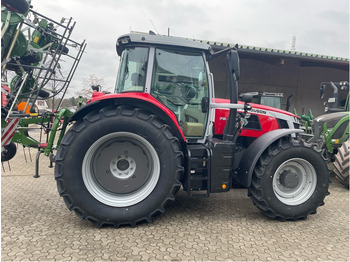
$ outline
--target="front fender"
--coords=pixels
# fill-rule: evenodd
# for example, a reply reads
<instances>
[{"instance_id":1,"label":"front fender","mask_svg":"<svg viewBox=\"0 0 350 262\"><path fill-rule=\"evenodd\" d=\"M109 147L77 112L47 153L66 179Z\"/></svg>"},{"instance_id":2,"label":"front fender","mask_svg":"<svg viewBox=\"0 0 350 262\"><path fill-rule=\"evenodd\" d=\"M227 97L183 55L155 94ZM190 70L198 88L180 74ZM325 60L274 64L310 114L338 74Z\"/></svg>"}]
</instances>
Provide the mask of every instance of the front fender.
<instances>
[{"instance_id":1,"label":"front fender","mask_svg":"<svg viewBox=\"0 0 350 262\"><path fill-rule=\"evenodd\" d=\"M251 183L253 171L258 160L262 154L272 143L285 136L293 134L305 132L303 130L297 129L277 129L264 134L256 139L247 149L244 154L240 161L238 169L233 174L233 178L243 186L249 187Z\"/></svg>"},{"instance_id":2,"label":"front fender","mask_svg":"<svg viewBox=\"0 0 350 262\"><path fill-rule=\"evenodd\" d=\"M168 108L157 100L152 96L146 93L138 93L133 93L112 94L97 97L94 99L92 99L93 102L88 103L77 111L70 117L69 121L75 121L81 119L85 116L90 112L94 111L98 111L105 107L113 105L117 106L126 105L145 109L158 117L173 130L175 136L181 141L186 141L185 137L177 121L175 114Z\"/></svg>"}]
</instances>

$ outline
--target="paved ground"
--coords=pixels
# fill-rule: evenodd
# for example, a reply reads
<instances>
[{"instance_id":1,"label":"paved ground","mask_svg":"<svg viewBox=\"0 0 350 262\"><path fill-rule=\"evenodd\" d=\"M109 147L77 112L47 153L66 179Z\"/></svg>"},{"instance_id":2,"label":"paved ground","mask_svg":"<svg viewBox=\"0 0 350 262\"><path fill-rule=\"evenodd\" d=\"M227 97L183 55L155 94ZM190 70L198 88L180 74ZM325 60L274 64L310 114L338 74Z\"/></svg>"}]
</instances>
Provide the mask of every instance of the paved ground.
<instances>
[{"instance_id":1,"label":"paved ground","mask_svg":"<svg viewBox=\"0 0 350 262\"><path fill-rule=\"evenodd\" d=\"M191 199L181 190L177 195L176 201L166 208L165 214L155 219L153 223L140 225L135 228L125 227L117 229L111 228L96 229L88 222L81 221L74 213L69 212L62 200L58 195L52 169L47 168L49 160L42 155L41 163L41 178L33 179L34 170L35 150L31 150L33 162L31 164L27 150L28 163L25 163L22 147L19 147L19 152L11 162L11 172L5 162L1 176L1 190L2 196L1 209L1 257L1 261L26 260L72 260L76 261L111 260L154 260L183 261L194 260L198 261L229 260L240 261L245 260L266 261L270 260L287 261L325 261L349 261L349 191L335 181L330 188L331 195L326 198L325 205L319 208L317 214L310 216L307 220L294 222L280 222L266 218L254 206L248 197L245 189L235 189L223 194L214 194L209 198Z\"/></svg>"}]
</instances>

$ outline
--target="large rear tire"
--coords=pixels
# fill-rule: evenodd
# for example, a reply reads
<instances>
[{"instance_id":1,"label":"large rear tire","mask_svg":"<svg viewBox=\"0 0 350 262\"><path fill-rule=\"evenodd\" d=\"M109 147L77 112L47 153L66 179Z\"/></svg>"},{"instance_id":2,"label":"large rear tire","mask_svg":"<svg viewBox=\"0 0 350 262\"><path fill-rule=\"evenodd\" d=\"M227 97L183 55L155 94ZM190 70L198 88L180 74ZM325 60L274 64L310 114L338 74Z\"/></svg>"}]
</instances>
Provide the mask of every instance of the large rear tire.
<instances>
[{"instance_id":1,"label":"large rear tire","mask_svg":"<svg viewBox=\"0 0 350 262\"><path fill-rule=\"evenodd\" d=\"M350 147L349 140L346 140L339 149L338 152L335 157L334 167L334 171L336 175L336 178L344 185L349 188L349 164L350 158L349 160L350 152Z\"/></svg>"},{"instance_id":2,"label":"large rear tire","mask_svg":"<svg viewBox=\"0 0 350 262\"><path fill-rule=\"evenodd\" d=\"M169 127L161 122L158 118L142 110L128 107L117 107L112 106L103 109L98 112L91 112L82 120L78 120L74 126L67 132L57 152L56 159L55 176L59 192L70 210L74 210L79 217L89 220L98 227L105 225L112 225L116 227L123 225L129 225L133 226L141 222L150 222L153 216L164 212L164 206L170 201L174 200L174 195L180 187L180 181L183 171L183 157L178 139L173 135Z\"/></svg>"},{"instance_id":3,"label":"large rear tire","mask_svg":"<svg viewBox=\"0 0 350 262\"><path fill-rule=\"evenodd\" d=\"M261 156L254 170L251 186L249 188L249 195L254 203L265 215L282 221L291 220L304 219L310 214L316 213L317 207L324 204L323 200L328 195L329 177L329 172L326 159L323 157L322 150L316 145L309 144L301 140L285 137L272 144Z\"/></svg>"}]
</instances>

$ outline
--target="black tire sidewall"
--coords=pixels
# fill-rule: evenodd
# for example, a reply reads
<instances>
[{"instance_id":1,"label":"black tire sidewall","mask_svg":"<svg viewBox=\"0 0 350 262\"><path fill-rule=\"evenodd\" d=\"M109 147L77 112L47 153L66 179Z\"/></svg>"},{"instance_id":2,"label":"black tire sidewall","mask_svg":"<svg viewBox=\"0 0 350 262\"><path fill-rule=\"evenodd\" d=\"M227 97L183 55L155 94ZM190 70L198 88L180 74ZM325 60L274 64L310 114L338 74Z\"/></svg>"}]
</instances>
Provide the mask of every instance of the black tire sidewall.
<instances>
[{"instance_id":1,"label":"black tire sidewall","mask_svg":"<svg viewBox=\"0 0 350 262\"><path fill-rule=\"evenodd\" d=\"M70 144L65 156L65 160L62 166L64 169L63 185L67 192L73 200L75 205L88 217L94 217L98 215L99 220L109 221L111 218L116 219L118 223L132 221L138 218L141 218L155 212L162 206L173 190L174 184L178 183L177 178L178 162L172 145L161 128L154 126L151 121L146 121L139 118L119 115L118 117L103 117L92 123L85 121L86 127L78 134ZM112 207L104 204L95 199L88 191L84 183L82 176L82 165L86 152L95 141L103 136L115 132L129 132L137 134L143 137L153 146L157 153L160 161L160 174L158 182L153 191L142 201L132 206L126 207Z\"/></svg>"},{"instance_id":2,"label":"black tire sidewall","mask_svg":"<svg viewBox=\"0 0 350 262\"><path fill-rule=\"evenodd\" d=\"M22 14L24 14L28 11L29 7L29 5L27 1L25 0L15 0L11 1L7 0L2 0L2 5L3 5L11 11L14 12Z\"/></svg>"},{"instance_id":3,"label":"black tire sidewall","mask_svg":"<svg viewBox=\"0 0 350 262\"><path fill-rule=\"evenodd\" d=\"M349 144L349 140L346 140L338 150L338 152L335 156L335 161L333 164L336 177L345 187L349 188L349 149L350 151Z\"/></svg>"},{"instance_id":4,"label":"black tire sidewall","mask_svg":"<svg viewBox=\"0 0 350 262\"><path fill-rule=\"evenodd\" d=\"M16 154L17 150L16 144L14 142L10 142L8 145L4 146L5 148L5 150L7 150L5 154L1 156L3 157L1 159L2 161L3 162L8 161L12 159Z\"/></svg>"},{"instance_id":5,"label":"black tire sidewall","mask_svg":"<svg viewBox=\"0 0 350 262\"><path fill-rule=\"evenodd\" d=\"M269 164L265 167L265 171L261 183L263 197L272 211L277 214L286 218L291 217L295 218L299 216L304 217L315 210L322 203L325 196L327 195L329 182L329 177L327 165L320 154L314 151L313 149L302 146L298 146L284 150L272 158ZM316 187L310 198L301 204L293 206L285 204L278 199L273 189L273 179L275 172L281 164L293 158L300 158L309 162L315 169L317 177Z\"/></svg>"}]
</instances>

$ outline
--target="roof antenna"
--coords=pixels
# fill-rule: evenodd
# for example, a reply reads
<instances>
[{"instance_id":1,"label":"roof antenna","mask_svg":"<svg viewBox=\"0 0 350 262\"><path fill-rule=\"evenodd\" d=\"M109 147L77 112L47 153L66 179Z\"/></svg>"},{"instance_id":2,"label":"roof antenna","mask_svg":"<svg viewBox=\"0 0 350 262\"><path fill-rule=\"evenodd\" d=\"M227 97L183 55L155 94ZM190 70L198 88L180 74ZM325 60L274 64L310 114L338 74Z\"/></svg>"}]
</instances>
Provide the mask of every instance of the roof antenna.
<instances>
[{"instance_id":1,"label":"roof antenna","mask_svg":"<svg viewBox=\"0 0 350 262\"><path fill-rule=\"evenodd\" d=\"M294 51L296 50L296 36L293 36L292 39L292 43L291 50Z\"/></svg>"},{"instance_id":2,"label":"roof antenna","mask_svg":"<svg viewBox=\"0 0 350 262\"><path fill-rule=\"evenodd\" d=\"M158 35L159 35L159 33L152 21L150 18L150 21Z\"/></svg>"}]
</instances>

